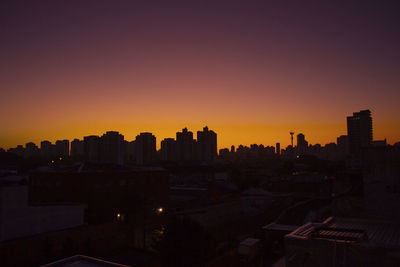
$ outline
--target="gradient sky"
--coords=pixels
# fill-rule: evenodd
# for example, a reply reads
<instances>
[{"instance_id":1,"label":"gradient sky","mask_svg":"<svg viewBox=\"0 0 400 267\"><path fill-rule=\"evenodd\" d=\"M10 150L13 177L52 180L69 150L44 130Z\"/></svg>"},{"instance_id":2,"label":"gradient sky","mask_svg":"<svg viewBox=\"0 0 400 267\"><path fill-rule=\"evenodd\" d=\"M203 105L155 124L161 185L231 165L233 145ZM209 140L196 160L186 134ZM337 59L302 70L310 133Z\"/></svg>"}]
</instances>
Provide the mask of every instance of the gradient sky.
<instances>
[{"instance_id":1,"label":"gradient sky","mask_svg":"<svg viewBox=\"0 0 400 267\"><path fill-rule=\"evenodd\" d=\"M31 1L0 4L0 147L7 148L32 141L81 138L86 135L103 133L108 130L119 130L127 140L133 140L140 131L150 131L156 135L158 145L164 137L174 137L176 132L186 126L194 132L206 125L218 133L218 148L234 145L255 143L269 145L279 142L284 146L290 143L289 131L302 132L310 143L334 142L339 135L346 134L346 116L362 109L371 109L374 123L374 139L388 139L389 144L400 141L400 9L396 1L297 1L111 1Z\"/></svg>"}]
</instances>

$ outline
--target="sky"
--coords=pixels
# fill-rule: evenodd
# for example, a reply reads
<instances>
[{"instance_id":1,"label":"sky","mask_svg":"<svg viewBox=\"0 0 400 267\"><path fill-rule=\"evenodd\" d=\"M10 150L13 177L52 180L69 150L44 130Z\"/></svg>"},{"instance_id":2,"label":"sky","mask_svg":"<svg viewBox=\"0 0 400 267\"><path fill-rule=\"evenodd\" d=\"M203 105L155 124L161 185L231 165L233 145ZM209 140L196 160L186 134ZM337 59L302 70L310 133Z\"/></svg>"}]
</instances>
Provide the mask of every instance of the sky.
<instances>
[{"instance_id":1,"label":"sky","mask_svg":"<svg viewBox=\"0 0 400 267\"><path fill-rule=\"evenodd\" d=\"M271 146L279 141L283 147L290 143L290 131L304 134L309 142L323 144L336 141L337 137L347 133L346 116L363 109L371 109L375 140L387 138L390 144L400 141L400 8L396 1L143 1L71 1L2 1L0 7L0 147L7 148L32 141L38 144L43 140L72 139L94 134L100 135L109 130L120 131L130 142L138 133L148 131L156 135L158 148L163 138L174 137L176 132L187 126L194 133L206 125L218 134L218 148L257 143Z\"/></svg>"}]
</instances>

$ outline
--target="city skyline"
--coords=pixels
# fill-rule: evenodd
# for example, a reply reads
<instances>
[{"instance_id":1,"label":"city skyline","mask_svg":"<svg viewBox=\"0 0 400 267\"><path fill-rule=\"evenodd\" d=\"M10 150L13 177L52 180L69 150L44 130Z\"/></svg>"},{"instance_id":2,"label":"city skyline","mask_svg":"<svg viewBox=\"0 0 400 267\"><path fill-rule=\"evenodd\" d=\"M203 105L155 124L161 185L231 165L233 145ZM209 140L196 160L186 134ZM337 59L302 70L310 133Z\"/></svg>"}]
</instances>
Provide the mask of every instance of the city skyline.
<instances>
[{"instance_id":1,"label":"city skyline","mask_svg":"<svg viewBox=\"0 0 400 267\"><path fill-rule=\"evenodd\" d=\"M157 150L161 149L161 143L164 139L173 138L175 139L175 135L178 129L172 130L176 132L170 135L161 137L157 135L154 131L139 131L131 135L127 135L124 131L113 129L109 129L107 130L101 130L97 133L91 132L82 136L73 136L63 137L47 138L36 140L29 139L11 146L5 146L0 144L0 148L2 148L6 150L21 145L25 146L25 144L29 143L33 143L39 146L42 141L49 141L54 144L60 140L67 140L71 141L75 139L83 140L85 136L100 136L109 131L115 131L121 133L126 138L123 140L129 141L134 140L137 135L141 133L149 132L155 135L157 139L156 146ZM238 147L239 145L248 146L255 144L267 146L273 145L277 142L281 144L282 149L283 149L291 144L289 132L288 130L286 134L286 138L281 139L276 138L272 140L276 140L269 143L265 142L256 142L248 141L248 143L244 142L240 143L229 143L221 141L221 136L224 136L219 131L212 127L210 127L218 132L219 137L217 145L217 149L228 148L233 145L233 146ZM307 133L300 131L294 131L295 135L300 134L306 135L310 145L315 144L325 145L331 143L336 143L336 138L343 135L347 135L347 129L345 129L333 138L325 143L321 142L314 142L313 139L314 133ZM392 145L400 141L398 139L390 140L385 137L379 138L382 136L376 134L376 125L374 121L374 140L382 140L386 139L388 144ZM195 132L201 129L205 126L203 125L195 129L190 127L181 127L182 130L186 128ZM346 122L344 122L345 126L346 127Z\"/></svg>"},{"instance_id":2,"label":"city skyline","mask_svg":"<svg viewBox=\"0 0 400 267\"><path fill-rule=\"evenodd\" d=\"M170 267L211 266L287 266L399 266L400 258L400 1L244 0L149 0L143 1L105 0L5 1L0 3L0 267L103 266Z\"/></svg>"},{"instance_id":3,"label":"city skyline","mask_svg":"<svg viewBox=\"0 0 400 267\"><path fill-rule=\"evenodd\" d=\"M307 3L282 3L217 1L197 3L150 3L134 3L113 1L112 6L102 1L69 2L59 1L18 4L8 3L1 8L3 29L0 45L0 85L2 92L0 103L0 146L7 148L30 141L66 139L102 133L110 129L123 132L130 141L141 131L151 132L161 139L174 136L176 128L200 129L204 124L216 130L220 137L219 148L242 144L289 144L288 131L303 132L311 143L327 144L346 132L346 123L343 118L355 110L371 109L374 117L374 135L377 140L387 138L389 145L397 142L400 135L400 120L397 102L400 97L398 69L400 60L397 9L387 5L366 1L361 5L352 2L324 4L318 1Z\"/></svg>"}]
</instances>

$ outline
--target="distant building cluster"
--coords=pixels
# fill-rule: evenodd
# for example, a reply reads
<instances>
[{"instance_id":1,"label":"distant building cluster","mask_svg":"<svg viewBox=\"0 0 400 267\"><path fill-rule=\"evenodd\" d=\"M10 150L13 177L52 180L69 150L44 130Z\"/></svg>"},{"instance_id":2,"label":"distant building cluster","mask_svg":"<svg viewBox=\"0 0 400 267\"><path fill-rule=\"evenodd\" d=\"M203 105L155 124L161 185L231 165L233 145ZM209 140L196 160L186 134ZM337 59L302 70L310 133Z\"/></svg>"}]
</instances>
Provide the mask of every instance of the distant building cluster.
<instances>
[{"instance_id":1,"label":"distant building cluster","mask_svg":"<svg viewBox=\"0 0 400 267\"><path fill-rule=\"evenodd\" d=\"M123 135L115 131L109 131L101 136L93 135L84 137L83 140L75 139L70 144L69 140L57 140L54 145L48 141L41 141L40 148L31 142L27 143L24 147L20 145L7 151L26 158L42 157L54 161L69 157L89 163L112 164L122 165L126 163L130 163L140 165L147 165L158 161L189 162L195 161L209 163L213 162L217 157L217 134L204 126L203 131L197 131L197 141L193 137L193 133L186 128L176 134L176 140L172 138L166 138L161 143L161 149L157 152L156 145L156 138L152 133L144 132L137 135L135 140L131 141L126 141Z\"/></svg>"},{"instance_id":2,"label":"distant building cluster","mask_svg":"<svg viewBox=\"0 0 400 267\"><path fill-rule=\"evenodd\" d=\"M230 150L226 148L224 149L220 149L219 151L219 155L221 159L231 159L229 160L238 159L249 159L249 160L262 157L267 157L275 155L275 147L271 146L265 146L261 144L260 145L256 144L253 144L249 146L238 145L240 146L235 150L235 146L232 146Z\"/></svg>"},{"instance_id":3,"label":"distant building cluster","mask_svg":"<svg viewBox=\"0 0 400 267\"><path fill-rule=\"evenodd\" d=\"M152 133L146 132L138 134L135 140L131 141L124 140L124 136L114 131L109 131L101 136L85 136L83 140L75 139L70 144L68 140L57 140L54 145L48 141L42 141L39 148L32 142L9 149L8 152L27 158L39 156L50 159L61 159L69 156L73 159L93 163L122 165L126 163L130 164L147 165L156 162L199 162L212 163L218 158L222 160L250 159L263 157L280 156L288 159L292 159L308 155L327 160L346 160L351 167L360 168L360 159L363 150L370 147L387 147L386 139L373 141L373 134L372 119L370 110L362 110L347 117L347 135L338 136L336 141L324 145L316 144L310 144L306 139L306 134L290 132L291 144L282 150L279 142L274 146L267 146L255 144L248 146L241 145L236 149L234 145L229 149L224 147L217 152L217 134L206 127L197 132L197 139L194 139L194 134L186 128L176 134L176 138L166 138L161 141L161 149L157 152L156 145L156 138Z\"/></svg>"},{"instance_id":4,"label":"distant building cluster","mask_svg":"<svg viewBox=\"0 0 400 267\"><path fill-rule=\"evenodd\" d=\"M197 141L193 137L193 133L186 128L182 129L182 132L176 132L176 141L172 138L168 138L164 139L161 143L161 159L164 161L175 161L188 162L197 160L203 162L212 162L216 159L217 155L217 134L213 131L208 129L208 127L204 127L202 131L197 131Z\"/></svg>"},{"instance_id":5,"label":"distant building cluster","mask_svg":"<svg viewBox=\"0 0 400 267\"><path fill-rule=\"evenodd\" d=\"M54 143L43 141L38 148L33 142L8 150L28 160L6 153L1 153L0 172L0 252L0 261L17 266L37 266L77 254L108 256L109 251L119 253L128 249L134 252L159 249L160 236L172 241L167 246L174 246L178 237L186 242L179 242L190 248L196 242L197 228L216 239L211 243L205 243L201 246L219 254L204 258L215 266L262 266L300 266L374 265L397 266L399 261L400 241L399 237L400 207L400 144L387 145L386 140L374 141L371 112L364 110L347 117L347 135L340 135L335 142L324 145L310 144L303 133L289 132L290 145L283 149L278 141L273 147L255 144L221 149L217 155L217 134L206 126L195 135L186 128L176 133L176 138L164 138L157 152L156 137L150 132L141 132L133 141L127 141L119 132L110 131L100 136L94 135L72 140L59 140ZM159 261L152 265L137 265L126 262L124 254L116 261L131 266L160 266ZM175 257L179 257L184 251L180 246ZM190 232L184 228L194 226ZM276 265L269 264L279 258ZM247 237L238 243L240 237Z\"/></svg>"},{"instance_id":6,"label":"distant building cluster","mask_svg":"<svg viewBox=\"0 0 400 267\"><path fill-rule=\"evenodd\" d=\"M372 119L370 110L362 110L358 112L354 112L352 116L347 116L347 135L342 135L337 138L336 143L329 143L324 146L318 144L312 145L307 142L304 134L300 133L297 136L297 146L289 146L281 153L289 157L292 156L296 157L303 155L313 155L323 159L332 160L342 160L350 158L351 159L359 160L363 149L374 147L387 146L386 139L374 141L373 138L373 132Z\"/></svg>"},{"instance_id":7,"label":"distant building cluster","mask_svg":"<svg viewBox=\"0 0 400 267\"><path fill-rule=\"evenodd\" d=\"M352 116L347 116L347 135L338 136L335 142L328 143L323 146L319 144L310 144L303 133L298 133L290 132L291 144L282 150L279 141L275 147L254 144L249 147L245 146L240 146L236 151L233 145L231 149L225 148L219 150L219 157L226 160L234 160L244 158L250 159L256 156L270 156L274 154L289 159L294 159L303 156L314 156L321 159L328 160L346 160L349 166L360 170L362 153L370 148L379 147L388 147L386 139L382 140L373 140L373 134L372 119L370 110L362 110L358 112L354 112ZM298 143L294 145L294 135ZM396 143L395 146L400 146L400 143Z\"/></svg>"},{"instance_id":8,"label":"distant building cluster","mask_svg":"<svg viewBox=\"0 0 400 267\"><path fill-rule=\"evenodd\" d=\"M220 149L219 153L220 157L226 158L240 158L241 154L246 153L250 155L258 154L267 155L275 154L289 159L293 159L307 155L315 156L322 159L329 160L347 160L349 164L359 168L360 160L362 152L368 148L375 147L386 147L387 145L386 139L382 140L373 140L373 134L372 119L370 110L362 110L358 112L354 112L352 116L347 116L347 135L342 135L336 138L336 143L332 142L324 145L316 144L309 144L304 134L300 133L296 135L297 143L295 146L293 142L295 132L290 132L291 142L285 149L281 149L280 143L276 143L275 148L271 146L264 147L263 145L258 145L254 144L249 147L245 146L246 147L241 146L235 151L233 146L230 151L228 148ZM400 145L400 143L396 143L395 145Z\"/></svg>"}]
</instances>

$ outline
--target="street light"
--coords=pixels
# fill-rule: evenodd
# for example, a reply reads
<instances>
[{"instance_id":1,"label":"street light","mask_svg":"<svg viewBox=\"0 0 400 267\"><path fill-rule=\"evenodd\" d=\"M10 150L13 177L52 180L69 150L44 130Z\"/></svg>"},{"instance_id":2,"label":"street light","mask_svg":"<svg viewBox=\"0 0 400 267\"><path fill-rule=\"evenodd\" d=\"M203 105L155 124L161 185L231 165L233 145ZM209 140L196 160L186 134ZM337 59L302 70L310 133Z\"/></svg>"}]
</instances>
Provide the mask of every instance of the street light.
<instances>
[{"instance_id":1,"label":"street light","mask_svg":"<svg viewBox=\"0 0 400 267\"><path fill-rule=\"evenodd\" d=\"M157 210L157 212L160 216L161 213L163 213L163 207L159 207Z\"/></svg>"}]
</instances>

